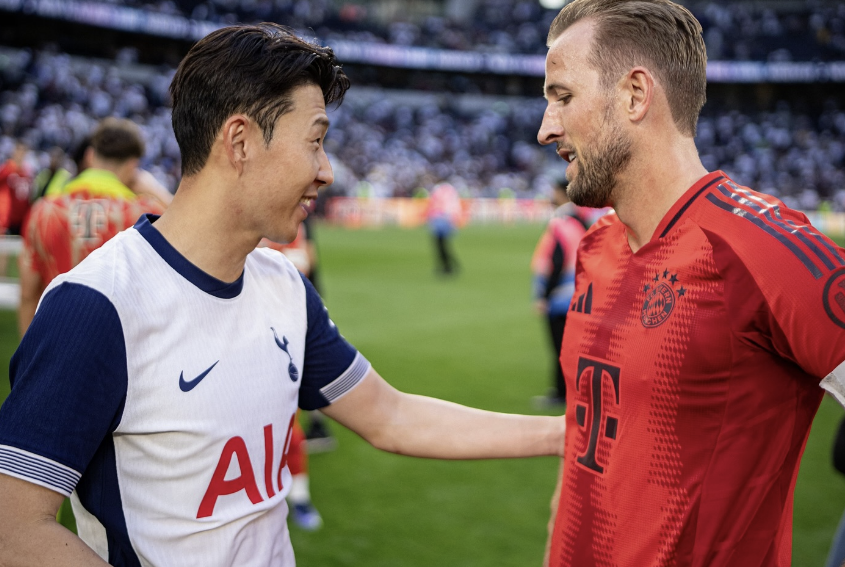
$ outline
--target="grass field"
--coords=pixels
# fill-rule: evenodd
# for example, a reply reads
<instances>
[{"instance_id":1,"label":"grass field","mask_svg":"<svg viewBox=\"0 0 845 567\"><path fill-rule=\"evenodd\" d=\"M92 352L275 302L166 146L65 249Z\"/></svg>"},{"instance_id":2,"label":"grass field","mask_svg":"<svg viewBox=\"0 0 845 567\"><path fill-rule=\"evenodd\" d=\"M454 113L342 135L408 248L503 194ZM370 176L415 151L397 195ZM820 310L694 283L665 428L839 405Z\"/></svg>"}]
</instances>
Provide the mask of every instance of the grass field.
<instances>
[{"instance_id":1,"label":"grass field","mask_svg":"<svg viewBox=\"0 0 845 567\"><path fill-rule=\"evenodd\" d=\"M547 389L551 362L541 320L533 314L529 294L529 258L541 226L473 227L461 231L455 245L463 268L458 278L446 279L435 276L429 240L424 230L347 231L322 225L317 236L323 263L324 298L337 325L390 383L405 391L436 396L492 410L531 413L530 397ZM326 522L323 530L313 533L291 530L300 567L364 566L368 567L477 566L520 567L541 564L549 500L558 466L555 458L477 462L436 462L381 454L350 433L334 427L341 446L333 453L311 456L312 495ZM830 539L845 505L845 478L834 471L829 461L832 437L843 412L836 403L825 399L808 442L795 499L794 566L823 566ZM13 313L0 311L0 364L5 369L17 342ZM0 399L5 398L8 386L5 371L0 376Z\"/></svg>"}]
</instances>

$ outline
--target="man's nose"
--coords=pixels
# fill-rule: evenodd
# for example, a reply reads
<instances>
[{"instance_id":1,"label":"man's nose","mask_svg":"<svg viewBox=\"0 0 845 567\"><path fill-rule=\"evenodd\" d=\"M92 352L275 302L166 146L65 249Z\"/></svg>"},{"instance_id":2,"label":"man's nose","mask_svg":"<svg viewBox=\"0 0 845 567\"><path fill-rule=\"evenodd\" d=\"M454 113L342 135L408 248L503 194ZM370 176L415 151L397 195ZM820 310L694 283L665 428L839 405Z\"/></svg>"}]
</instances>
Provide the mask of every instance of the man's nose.
<instances>
[{"instance_id":1,"label":"man's nose","mask_svg":"<svg viewBox=\"0 0 845 567\"><path fill-rule=\"evenodd\" d=\"M548 107L544 113L540 129L537 136L538 144L545 145L553 143L563 135L563 129L560 123L559 117Z\"/></svg>"}]
</instances>

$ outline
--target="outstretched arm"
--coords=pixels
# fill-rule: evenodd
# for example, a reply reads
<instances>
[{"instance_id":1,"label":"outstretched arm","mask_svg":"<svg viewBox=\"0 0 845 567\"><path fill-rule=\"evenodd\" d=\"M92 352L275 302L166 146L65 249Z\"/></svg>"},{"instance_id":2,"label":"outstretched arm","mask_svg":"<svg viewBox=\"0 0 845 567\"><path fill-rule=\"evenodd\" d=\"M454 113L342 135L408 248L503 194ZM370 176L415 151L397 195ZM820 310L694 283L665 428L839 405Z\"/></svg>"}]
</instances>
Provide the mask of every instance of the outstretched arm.
<instances>
[{"instance_id":1,"label":"outstretched arm","mask_svg":"<svg viewBox=\"0 0 845 567\"><path fill-rule=\"evenodd\" d=\"M443 459L473 459L522 457L563 454L565 417L529 416L497 413L470 408L442 400L400 392L388 384L378 373L371 369L368 374L356 388L334 403L322 409L324 413L356 433L377 448L394 453L412 456Z\"/></svg>"},{"instance_id":2,"label":"outstretched arm","mask_svg":"<svg viewBox=\"0 0 845 567\"><path fill-rule=\"evenodd\" d=\"M56 514L65 496L44 487L0 473L0 564L4 567L38 567L46 565L60 565L70 567L107 567L106 563L78 537L56 522Z\"/></svg>"}]
</instances>

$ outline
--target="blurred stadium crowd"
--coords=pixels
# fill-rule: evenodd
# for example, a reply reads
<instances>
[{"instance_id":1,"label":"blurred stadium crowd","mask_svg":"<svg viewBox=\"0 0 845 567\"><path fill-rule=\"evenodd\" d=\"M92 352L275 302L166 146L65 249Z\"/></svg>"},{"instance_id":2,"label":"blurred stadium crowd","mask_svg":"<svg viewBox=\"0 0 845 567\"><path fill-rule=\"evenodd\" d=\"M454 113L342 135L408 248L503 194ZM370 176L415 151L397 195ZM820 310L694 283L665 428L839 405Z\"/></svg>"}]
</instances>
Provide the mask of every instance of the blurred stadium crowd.
<instances>
[{"instance_id":1,"label":"blurred stadium crowd","mask_svg":"<svg viewBox=\"0 0 845 567\"><path fill-rule=\"evenodd\" d=\"M352 3L339 4L326 0L101 0L222 24L256 21L278 21L302 29L313 29L322 40L340 39L423 47L505 53L544 54L546 34L557 10L543 9L536 0L485 0L469 3L470 9L464 22L441 16L430 16L420 23L396 21L380 25L367 16L366 8ZM715 60L802 61L818 60L827 61L845 59L845 4L833 5L814 2L795 2L788 11L775 11L761 3L687 3L704 27L709 58Z\"/></svg>"},{"instance_id":2,"label":"blurred stadium crowd","mask_svg":"<svg viewBox=\"0 0 845 567\"><path fill-rule=\"evenodd\" d=\"M391 197L412 195L420 187L430 188L440 180L450 180L465 196L484 197L508 196L529 197L545 195L554 176L559 175L564 164L550 149L538 146L535 135L544 110L544 99L400 92L367 87L351 90L346 102L332 114L332 126L326 144L337 173L333 194ZM143 127L148 149L143 165L167 187L175 190L180 175L178 149L171 128L166 92L174 69L114 61L77 59L61 52L10 50L0 51L0 160L10 156L15 139L24 140L33 151L30 158L35 169L46 167L53 146L70 152L102 116L128 117ZM823 201L834 210L845 211L845 110L832 100L816 115L794 112L787 102L779 102L773 112L741 113L737 111L724 112L706 105L700 124L697 141L706 168L724 170L748 186L782 197L791 206L815 210Z\"/></svg>"}]
</instances>

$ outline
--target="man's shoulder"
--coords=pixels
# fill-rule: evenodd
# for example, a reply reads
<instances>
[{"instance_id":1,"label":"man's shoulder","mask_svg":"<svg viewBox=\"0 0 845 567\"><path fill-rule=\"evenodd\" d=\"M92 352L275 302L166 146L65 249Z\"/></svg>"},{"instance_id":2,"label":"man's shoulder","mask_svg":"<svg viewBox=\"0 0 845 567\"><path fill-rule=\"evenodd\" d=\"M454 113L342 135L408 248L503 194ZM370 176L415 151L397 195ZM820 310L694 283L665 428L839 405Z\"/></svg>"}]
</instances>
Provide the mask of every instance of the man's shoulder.
<instances>
[{"instance_id":1,"label":"man's shoulder","mask_svg":"<svg viewBox=\"0 0 845 567\"><path fill-rule=\"evenodd\" d=\"M840 270L845 264L845 251L814 227L804 213L790 208L777 198L742 186L726 178L721 182L710 188L696 206L692 217L706 237L714 253L722 258L722 263L731 263L737 260L760 282L783 282L785 277L794 286L805 284L812 285L825 281L831 272Z\"/></svg>"},{"instance_id":2,"label":"man's shoulder","mask_svg":"<svg viewBox=\"0 0 845 567\"><path fill-rule=\"evenodd\" d=\"M692 217L702 230L723 243L729 243L732 248L753 250L756 255L779 255L785 252L793 252L798 248L814 248L821 236L804 213L790 208L777 198L738 184L729 178L725 178L706 192L699 201Z\"/></svg>"},{"instance_id":3,"label":"man's shoulder","mask_svg":"<svg viewBox=\"0 0 845 567\"><path fill-rule=\"evenodd\" d=\"M101 246L94 250L77 265L51 282L50 287L66 282L81 284L99 291L111 299L113 295L115 286L119 281L117 276L121 274L126 275L133 263L133 257L136 264L144 262L142 258L136 258L142 254L137 251L145 245L143 239L133 228L117 234L108 240Z\"/></svg>"},{"instance_id":4,"label":"man's shoulder","mask_svg":"<svg viewBox=\"0 0 845 567\"><path fill-rule=\"evenodd\" d=\"M295 275L298 277L299 272L286 256L280 250L267 246L261 246L253 250L247 257L247 263L255 269L268 275L276 274L283 275Z\"/></svg>"}]
</instances>

